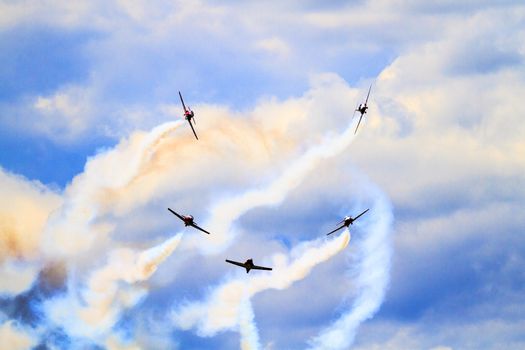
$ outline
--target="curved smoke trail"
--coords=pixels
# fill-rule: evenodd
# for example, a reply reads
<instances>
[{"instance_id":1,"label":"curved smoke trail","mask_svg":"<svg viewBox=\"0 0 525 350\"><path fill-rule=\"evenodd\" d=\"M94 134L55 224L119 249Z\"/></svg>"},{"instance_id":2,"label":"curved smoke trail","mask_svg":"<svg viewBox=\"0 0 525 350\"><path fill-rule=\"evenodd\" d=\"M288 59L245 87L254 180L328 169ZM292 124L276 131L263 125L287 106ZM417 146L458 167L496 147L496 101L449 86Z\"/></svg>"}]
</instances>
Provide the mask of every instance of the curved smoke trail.
<instances>
[{"instance_id":1,"label":"curved smoke trail","mask_svg":"<svg viewBox=\"0 0 525 350\"><path fill-rule=\"evenodd\" d=\"M105 234L111 233L112 227L107 225L92 225L93 221L104 213L107 203L105 203L105 194L110 190L117 191L132 182L143 170L162 139L169 133L181 125L183 121L167 122L158 126L138 141L131 137L111 151L97 155L86 163L85 171L74 179L66 191L64 202L61 207L51 215L43 232L41 245L44 251L55 260L57 256L73 256L88 250L96 239Z\"/></svg>"},{"instance_id":2,"label":"curved smoke trail","mask_svg":"<svg viewBox=\"0 0 525 350\"><path fill-rule=\"evenodd\" d=\"M328 326L315 338L310 341L310 350L337 350L348 349L353 342L358 328L361 323L375 314L382 303L389 281L390 262L392 253L390 236L393 217L390 203L379 190L370 184L364 184L369 192L375 196L375 201L371 210L375 214L368 219L367 233L366 238L359 243L357 247L359 253L358 260L352 274L357 276L355 283L358 291L357 296L350 309L342 314L338 319ZM244 324L240 327L241 343L245 345L245 349L260 349L260 343L251 341L258 338L258 332L253 317L243 319L243 323L250 319L252 324ZM244 301L238 312L246 315L253 314L250 303ZM248 291L248 298L252 295Z\"/></svg>"},{"instance_id":3,"label":"curved smoke trail","mask_svg":"<svg viewBox=\"0 0 525 350\"><path fill-rule=\"evenodd\" d=\"M299 185L300 181L323 159L337 155L346 149L354 139L354 123L350 123L346 130L335 138L329 139L309 151L295 162L278 178L268 186L262 189L251 190L236 197L225 200L215 205L211 211L213 216L205 226L214 228L214 247L204 247L205 252L214 253L225 248L234 237L228 234L232 223L249 210L258 206L267 205L274 205L283 201L291 190ZM376 204L374 210L379 221L373 228L366 241L374 243L373 247L376 251L364 249L362 262L366 268L359 276L358 281L360 288L371 294L359 297L356 301L351 315L345 315L335 322L332 329L321 333L312 343L320 349L334 345L334 349L341 349L351 344L357 327L364 319L373 315L383 300L384 292L388 283L388 274L390 266L390 243L388 239L392 217L391 211L388 206ZM258 338L257 329L252 317L242 319L253 321L250 325L243 325L241 335L241 344L252 344L251 349L259 348L258 342L251 341ZM206 321L197 321L199 332L203 334L215 333L206 325ZM183 321L181 317L175 316L176 322L183 328L189 328L196 325L187 320ZM252 313L251 304L245 304L243 309L233 313L236 318L240 319L240 312ZM190 318L200 313L194 309L185 314ZM379 266L371 271L370 260L378 262ZM332 338L341 338L339 343ZM357 320L352 324L351 319ZM377 276L372 280L370 276ZM248 297L252 295L248 290ZM214 324L219 325L221 320ZM231 323L226 328L231 327Z\"/></svg>"},{"instance_id":4,"label":"curved smoke trail","mask_svg":"<svg viewBox=\"0 0 525 350\"><path fill-rule=\"evenodd\" d=\"M70 293L66 296L49 300L44 304L54 322L78 335L99 335L109 330L116 322L123 309L134 305L146 294L146 288L136 284L148 279L162 262L172 254L181 241L182 234L177 234L158 245L144 251L134 251L130 249L115 249L110 252L107 264L92 272L84 288L77 293ZM91 220L101 214L103 205L97 192L110 188L117 190L131 182L143 172L162 139L180 125L182 121L176 121L163 124L155 128L137 142L131 138L124 149L116 149L98 157L88 164L91 168L79 177L62 208L53 218L47 229L63 230L62 234L75 234L75 238L68 237L68 241L74 241L81 234L94 236L89 239L94 240L100 232L91 227ZM76 247L69 254L89 249L89 245ZM105 178L99 172L110 171L117 174ZM48 244L55 244L60 241L50 240ZM76 287L72 285L67 289L75 291ZM115 166L119 167L119 172L112 171ZM85 244L85 239L77 239Z\"/></svg>"},{"instance_id":5,"label":"curved smoke trail","mask_svg":"<svg viewBox=\"0 0 525 350\"><path fill-rule=\"evenodd\" d=\"M351 309L343 315L317 337L310 342L313 349L346 349L352 344L359 324L369 318L378 310L383 300L389 280L391 249L390 235L393 216L389 202L380 191L371 184L366 184L367 191L375 195L375 203L373 209L372 223L365 240L358 247L360 252L357 270L357 281L358 295ZM354 135L354 126L352 123L341 135L310 150L290 167L284 174L266 188L249 191L239 196L218 204L212 212L214 214L207 226L213 227L217 233L227 233L233 221L252 208L263 205L274 205L280 203L293 188L297 186L303 177L314 168L318 161L328 157L334 156L343 151L352 143ZM256 349L260 347L257 342L250 341L250 339L258 339L257 330L252 316L252 324L243 326L241 337L241 344L255 344L251 348ZM216 249L228 244L233 237L224 235L218 237ZM245 308L251 308L251 304L246 304L243 312L251 312ZM206 333L206 327L200 325L200 332Z\"/></svg>"},{"instance_id":6,"label":"curved smoke trail","mask_svg":"<svg viewBox=\"0 0 525 350\"><path fill-rule=\"evenodd\" d=\"M205 246L204 250L212 253L224 249L234 237L228 234L232 223L249 210L255 207L265 205L274 205L283 201L291 190L298 186L302 179L315 168L318 163L325 158L333 156L345 150L354 139L352 123L344 132L335 138L327 139L319 145L309 150L289 167L285 172L264 189L251 190L233 198L217 203L211 211L212 215L205 226L214 228L214 234L211 238L213 246L211 249ZM292 271L287 272L296 278L289 282L284 282L279 286L279 278L272 278L273 282L267 281L259 286L250 285L241 287L249 294L245 298L237 301L233 316L234 320L229 327L238 324L241 332L241 344L245 348L259 348L259 340L249 297L256 293L260 289L270 288L283 289L288 287L293 281L304 278L308 274L308 270L303 274ZM176 122L162 125L156 128L141 142L142 146L127 165L126 177L115 183L115 187L124 186L140 173L154 153L162 138L180 123ZM121 291L99 295L95 292L93 297L89 297L95 288L90 288L83 294L91 309L108 309L108 300L120 299L118 308L102 313L111 320L100 324L106 324L104 328L110 328L115 322L117 316L122 308L134 304L146 293L139 286L126 293ZM119 271L122 267L122 259L117 265L111 264L92 274L92 280L105 276L102 280L106 283L93 283L98 287L102 285L110 286L105 290L118 290L119 281L124 281L130 284L149 278L152 272L143 264L136 273L144 278L130 276L124 273L115 273L115 266L119 265ZM331 343L332 336L323 334L313 342L321 344ZM339 330L344 326L348 328L346 319L341 318L335 325ZM174 250L168 250L165 257L149 267L153 270ZM207 333L206 327L199 326L202 332ZM322 261L314 261L309 270L317 264ZM88 317L82 317L89 320L92 315L88 312ZM101 317L91 317L100 320Z\"/></svg>"},{"instance_id":7,"label":"curved smoke trail","mask_svg":"<svg viewBox=\"0 0 525 350\"><path fill-rule=\"evenodd\" d=\"M258 339L257 330L252 317L246 317L247 308L251 308L250 304L246 304L247 300L256 294L268 289L282 290L291 286L294 282L304 279L311 271L317 265L328 260L346 248L350 240L349 230L345 230L341 235L334 239L328 240L323 238L301 244L293 248L289 255L277 254L273 256L273 269L272 273L258 275L247 278L244 274L240 274L236 278L225 281L214 289L205 301L191 303L184 305L178 310L174 311L172 317L175 324L183 329L197 328L198 333L202 335L212 335L222 330L233 329L242 320L243 344L254 344L253 339ZM290 257L295 260L288 262ZM245 323L252 321L249 325Z\"/></svg>"},{"instance_id":8,"label":"curved smoke trail","mask_svg":"<svg viewBox=\"0 0 525 350\"><path fill-rule=\"evenodd\" d=\"M332 157L342 152L350 145L354 138L354 126L355 122L351 122L343 133L335 137L326 137L322 143L314 147L309 150L297 160L291 163L287 169L276 179L270 184L264 188L251 190L234 197L216 203L210 211L213 214L206 224L206 227L213 227L214 235L210 235L210 244L203 247L199 241L193 239L193 246L201 249L205 253L216 253L226 248L236 236L230 230L232 223L249 210L259 206L275 205L281 203L287 196L290 191L297 187L307 174L311 172L317 165L321 161L326 158Z\"/></svg>"},{"instance_id":9,"label":"curved smoke trail","mask_svg":"<svg viewBox=\"0 0 525 350\"><path fill-rule=\"evenodd\" d=\"M139 283L150 278L160 264L166 260L178 246L183 234L178 234L158 245L144 251L135 251L128 249L116 249L110 253L107 264L91 273L86 286L79 293L82 301L77 300L73 292L63 298L53 299L46 302L45 306L52 320L66 329L72 334L79 336L102 337L114 326L123 310L135 306L147 293L147 287Z\"/></svg>"},{"instance_id":10,"label":"curved smoke trail","mask_svg":"<svg viewBox=\"0 0 525 350\"><path fill-rule=\"evenodd\" d=\"M389 281L390 264L392 252L390 236L393 217L390 203L378 189L368 184L367 188L377 197L372 211L378 214L371 216L371 224L368 228L366 238L358 245L359 258L355 268L357 274L356 283L358 294L351 308L330 325L325 328L319 335L310 342L310 349L321 350L333 350L348 349L353 342L359 325L364 321L372 317L379 308L383 300Z\"/></svg>"}]
</instances>

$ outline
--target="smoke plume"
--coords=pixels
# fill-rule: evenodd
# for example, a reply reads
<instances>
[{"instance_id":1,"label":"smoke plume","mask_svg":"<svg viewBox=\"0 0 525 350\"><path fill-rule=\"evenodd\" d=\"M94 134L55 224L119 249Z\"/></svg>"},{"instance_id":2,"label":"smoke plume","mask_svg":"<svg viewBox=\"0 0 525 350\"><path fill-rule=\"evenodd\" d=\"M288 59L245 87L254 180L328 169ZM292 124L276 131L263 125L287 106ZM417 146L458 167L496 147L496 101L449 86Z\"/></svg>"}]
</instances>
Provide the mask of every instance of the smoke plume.
<instances>
[{"instance_id":1,"label":"smoke plume","mask_svg":"<svg viewBox=\"0 0 525 350\"><path fill-rule=\"evenodd\" d=\"M249 297L244 297L239 306L239 322L240 344L242 350L254 350L260 348L259 337L257 327L255 323L253 309Z\"/></svg>"},{"instance_id":2,"label":"smoke plume","mask_svg":"<svg viewBox=\"0 0 525 350\"><path fill-rule=\"evenodd\" d=\"M265 109L252 112L251 118L230 119L228 111L204 107L211 114L202 127L208 137L190 144L174 134L183 121L165 123L148 132L135 132L112 149L101 151L87 161L83 172L75 177L60 196L42 186L14 179L0 170L0 190L15 188L17 201L0 201L0 264L0 275L11 282L0 285L0 294L11 297L26 291L39 293L34 282L42 263L64 265L67 288L58 288L35 303L42 316L38 326L42 333L29 335L40 338L51 329L63 330L67 338L89 345L104 345L109 348L140 348L140 341L129 338L121 321L126 310L131 314L149 292L148 281L155 272L181 244L182 232L158 244L148 243L150 222L159 222L160 215L142 216L151 202L164 206L167 201L209 214L200 224L213 233L207 237L189 233L184 242L185 253L181 258L197 254L216 255L232 245L237 234L233 224L250 210L262 206L277 206L328 158L346 151L354 138L355 123L350 122L342 132L334 135L329 126L319 122L313 127L306 122L308 108L321 89L284 105L286 113L280 113L281 104L272 102L271 121ZM282 290L307 277L314 267L330 259L345 249L351 237L347 229L340 234L300 243L284 254L278 254L256 263L274 267L272 272L253 272L247 275L241 270L235 275L224 279L201 300L178 306L171 314L173 324L182 329L194 329L198 335L209 336L225 330L239 331L241 349L257 349L261 347L251 297L267 289ZM351 309L310 343L313 348L340 349L351 345L358 324L375 312L379 306L388 282L390 209L385 199L382 205L375 203L366 228L366 239L358 241L359 259L354 272L359 290ZM338 81L336 86L342 97L348 93L347 86ZM16 333L12 323L4 323L3 332ZM140 243L133 234L145 227ZM128 235L126 228L137 223L144 226L132 227L133 233ZM30 222L24 219L28 212L35 219ZM154 247L144 250L145 243ZM261 186L263 178L270 182Z\"/></svg>"},{"instance_id":3,"label":"smoke plume","mask_svg":"<svg viewBox=\"0 0 525 350\"><path fill-rule=\"evenodd\" d=\"M356 121L350 123L343 132L335 137L333 135L325 136L324 140L319 144L309 149L306 153L296 160L289 164L282 174L266 187L259 189L250 190L239 195L216 203L211 210L212 216L205 225L208 227L213 227L214 233L210 238L210 243L201 248L206 252L216 253L226 248L236 236L230 230L231 224L246 212L256 207L263 206L276 205L282 202L292 190L298 186L301 182L322 160L336 155L342 152L350 145L354 138L354 128ZM194 241L194 246L200 246L200 242Z\"/></svg>"},{"instance_id":4,"label":"smoke plume","mask_svg":"<svg viewBox=\"0 0 525 350\"><path fill-rule=\"evenodd\" d=\"M76 177L66 191L63 205L51 215L44 230L42 245L47 254L55 258L59 256L67 257L89 250L94 242L107 236L113 230L113 225L96 222L97 219L113 208L115 204L111 199L119 196L119 191L123 189L146 170L148 162L162 139L173 130L182 125L182 121L164 123L145 135L138 133L120 143L115 149L99 154L87 162L84 172Z\"/></svg>"},{"instance_id":5,"label":"smoke plume","mask_svg":"<svg viewBox=\"0 0 525 350\"><path fill-rule=\"evenodd\" d=\"M365 237L358 246L359 255L357 262L353 268L352 275L356 275L355 282L358 293L350 309L342 314L337 320L327 327L315 338L311 342L311 349L322 350L327 349L331 350L346 349L352 344L358 327L362 322L372 317L379 308L383 300L389 282L390 262L392 253L390 236L393 217L390 203L379 190L368 183L368 190L377 198L371 211L375 214L370 216L370 223L367 228Z\"/></svg>"},{"instance_id":6,"label":"smoke plume","mask_svg":"<svg viewBox=\"0 0 525 350\"><path fill-rule=\"evenodd\" d=\"M242 302L260 292L269 289L286 289L294 283L306 277L315 266L329 259L341 251L347 246L350 239L349 233L346 229L343 234L332 240L319 239L303 243L292 249L288 256L281 254L273 255L272 260L273 272L247 276L243 272L236 278L225 281L215 288L205 301L186 304L173 312L173 319L176 325L183 329L189 329L195 327L200 335L209 336L223 330L234 329L240 320ZM247 338L257 338L255 325L249 327L244 326L243 330L254 330L246 333ZM248 320L245 316L242 321Z\"/></svg>"}]
</instances>

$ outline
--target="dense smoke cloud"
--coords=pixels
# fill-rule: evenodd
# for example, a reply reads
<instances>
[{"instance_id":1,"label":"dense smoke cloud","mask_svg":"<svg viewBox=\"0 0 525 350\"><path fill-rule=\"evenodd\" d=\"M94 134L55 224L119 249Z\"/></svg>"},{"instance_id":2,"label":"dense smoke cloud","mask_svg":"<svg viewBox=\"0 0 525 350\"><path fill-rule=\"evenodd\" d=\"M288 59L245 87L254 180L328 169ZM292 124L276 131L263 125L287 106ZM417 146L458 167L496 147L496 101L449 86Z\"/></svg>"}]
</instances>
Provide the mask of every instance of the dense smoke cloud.
<instances>
[{"instance_id":1,"label":"dense smoke cloud","mask_svg":"<svg viewBox=\"0 0 525 350\"><path fill-rule=\"evenodd\" d=\"M341 79L328 75L317 79L315 87L303 97L282 102L271 101L261 103L246 119L231 117L232 112L221 108L201 106L200 131L207 136L195 143L181 126L188 126L182 121L161 124L148 132L134 132L113 148L101 151L87 161L84 171L73 179L60 196L38 184L36 194L49 202L42 206L43 214L38 227L32 228L35 237L22 260L4 261L0 273L11 278L13 284L1 288L4 295L16 295L35 287L34 282L40 271L38 259L52 264L58 260L64 267L65 287L47 295L38 307L42 312L39 329L62 329L68 337L85 343L104 344L109 348L133 348L140 345L120 331L122 316L140 307L150 292L149 281L180 245L185 249L179 259L202 255L212 260L233 244L241 231L233 230L234 224L248 211L264 206L280 206L324 160L337 156L347 150L354 138L355 120L345 119L345 128L339 133L305 124L305 118L310 117L307 106L325 99L328 89L338 96L351 96L355 94ZM339 236L299 242L285 253L275 254L266 262L275 268L271 274L242 276L222 281L203 301L190 303L174 309L171 314L174 325L183 329L195 328L198 335L209 336L227 329L240 331L242 349L255 349L261 347L251 297L266 289L282 290L307 277L315 266L327 261L344 249L350 240L349 232L345 231ZM213 233L207 237L189 233L183 242L181 233L166 234L162 225L155 228L163 237L148 238L148 232L139 233L133 226L135 239L130 238L123 223L148 210L150 202L162 202L164 208L167 199L183 208L199 207L199 223ZM174 220L163 209L162 216L155 214L152 222ZM386 211L377 210L378 221L389 217ZM25 179L16 179L23 186L27 186ZM8 237L10 231L3 229L3 237ZM216 188L224 188L218 196ZM10 221L2 220L4 227Z\"/></svg>"}]
</instances>

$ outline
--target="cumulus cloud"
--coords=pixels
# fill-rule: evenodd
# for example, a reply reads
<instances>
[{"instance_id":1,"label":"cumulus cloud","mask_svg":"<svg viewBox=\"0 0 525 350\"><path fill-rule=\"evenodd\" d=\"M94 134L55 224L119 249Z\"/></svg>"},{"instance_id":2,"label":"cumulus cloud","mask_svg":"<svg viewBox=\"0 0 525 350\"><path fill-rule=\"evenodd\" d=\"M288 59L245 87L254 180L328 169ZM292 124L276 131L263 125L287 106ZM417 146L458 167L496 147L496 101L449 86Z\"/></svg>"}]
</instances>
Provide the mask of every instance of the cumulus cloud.
<instances>
[{"instance_id":1,"label":"cumulus cloud","mask_svg":"<svg viewBox=\"0 0 525 350\"><path fill-rule=\"evenodd\" d=\"M94 114L93 104L95 102L91 92L84 88L78 87L68 87L62 91L58 91L50 96L37 96L33 104L31 116L35 131L47 135L48 137L64 143L71 143L77 138L86 133L86 131L93 127L91 119Z\"/></svg>"}]
</instances>

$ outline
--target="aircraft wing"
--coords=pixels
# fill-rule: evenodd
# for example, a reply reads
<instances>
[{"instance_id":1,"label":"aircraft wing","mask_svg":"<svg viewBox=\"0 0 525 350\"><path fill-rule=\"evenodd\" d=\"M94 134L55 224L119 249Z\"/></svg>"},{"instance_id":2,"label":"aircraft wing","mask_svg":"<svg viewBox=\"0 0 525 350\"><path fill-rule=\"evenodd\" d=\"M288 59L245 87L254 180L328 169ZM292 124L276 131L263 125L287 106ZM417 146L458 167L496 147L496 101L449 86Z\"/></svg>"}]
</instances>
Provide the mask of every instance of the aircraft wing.
<instances>
[{"instance_id":1,"label":"aircraft wing","mask_svg":"<svg viewBox=\"0 0 525 350\"><path fill-rule=\"evenodd\" d=\"M171 209L169 207L168 210L176 216L183 221L184 221L184 218L180 215Z\"/></svg>"},{"instance_id":2,"label":"aircraft wing","mask_svg":"<svg viewBox=\"0 0 525 350\"><path fill-rule=\"evenodd\" d=\"M184 112L188 111L187 110L185 105L181 94L179 90L179 96L184 109Z\"/></svg>"},{"instance_id":3,"label":"aircraft wing","mask_svg":"<svg viewBox=\"0 0 525 350\"><path fill-rule=\"evenodd\" d=\"M205 233L210 234L209 232L200 227L194 223L192 224L191 225L191 226Z\"/></svg>"},{"instance_id":4,"label":"aircraft wing","mask_svg":"<svg viewBox=\"0 0 525 350\"><path fill-rule=\"evenodd\" d=\"M246 268L245 264L243 263L238 262L226 259L225 261L231 264L233 264L241 267Z\"/></svg>"},{"instance_id":5,"label":"aircraft wing","mask_svg":"<svg viewBox=\"0 0 525 350\"><path fill-rule=\"evenodd\" d=\"M198 140L198 138L194 128L192 124L191 120L188 120L188 121L193 132L197 140Z\"/></svg>"},{"instance_id":6,"label":"aircraft wing","mask_svg":"<svg viewBox=\"0 0 525 350\"><path fill-rule=\"evenodd\" d=\"M367 209L364 211L352 220L356 221L354 220L356 220L368 211L370 210L368 209Z\"/></svg>"},{"instance_id":7,"label":"aircraft wing","mask_svg":"<svg viewBox=\"0 0 525 350\"><path fill-rule=\"evenodd\" d=\"M365 105L366 105L369 98L370 93L372 84L371 84L369 88L369 89L366 100L365 101Z\"/></svg>"},{"instance_id":8,"label":"aircraft wing","mask_svg":"<svg viewBox=\"0 0 525 350\"><path fill-rule=\"evenodd\" d=\"M273 268L264 267L255 265L251 268L253 269L262 270L266 270L271 271L272 269Z\"/></svg>"},{"instance_id":9,"label":"aircraft wing","mask_svg":"<svg viewBox=\"0 0 525 350\"><path fill-rule=\"evenodd\" d=\"M340 226L332 231L326 234L329 235L345 227L344 223L343 225Z\"/></svg>"},{"instance_id":10,"label":"aircraft wing","mask_svg":"<svg viewBox=\"0 0 525 350\"><path fill-rule=\"evenodd\" d=\"M362 119L363 115L362 113L359 120L359 121L355 130L354 134L356 134L357 131Z\"/></svg>"}]
</instances>

